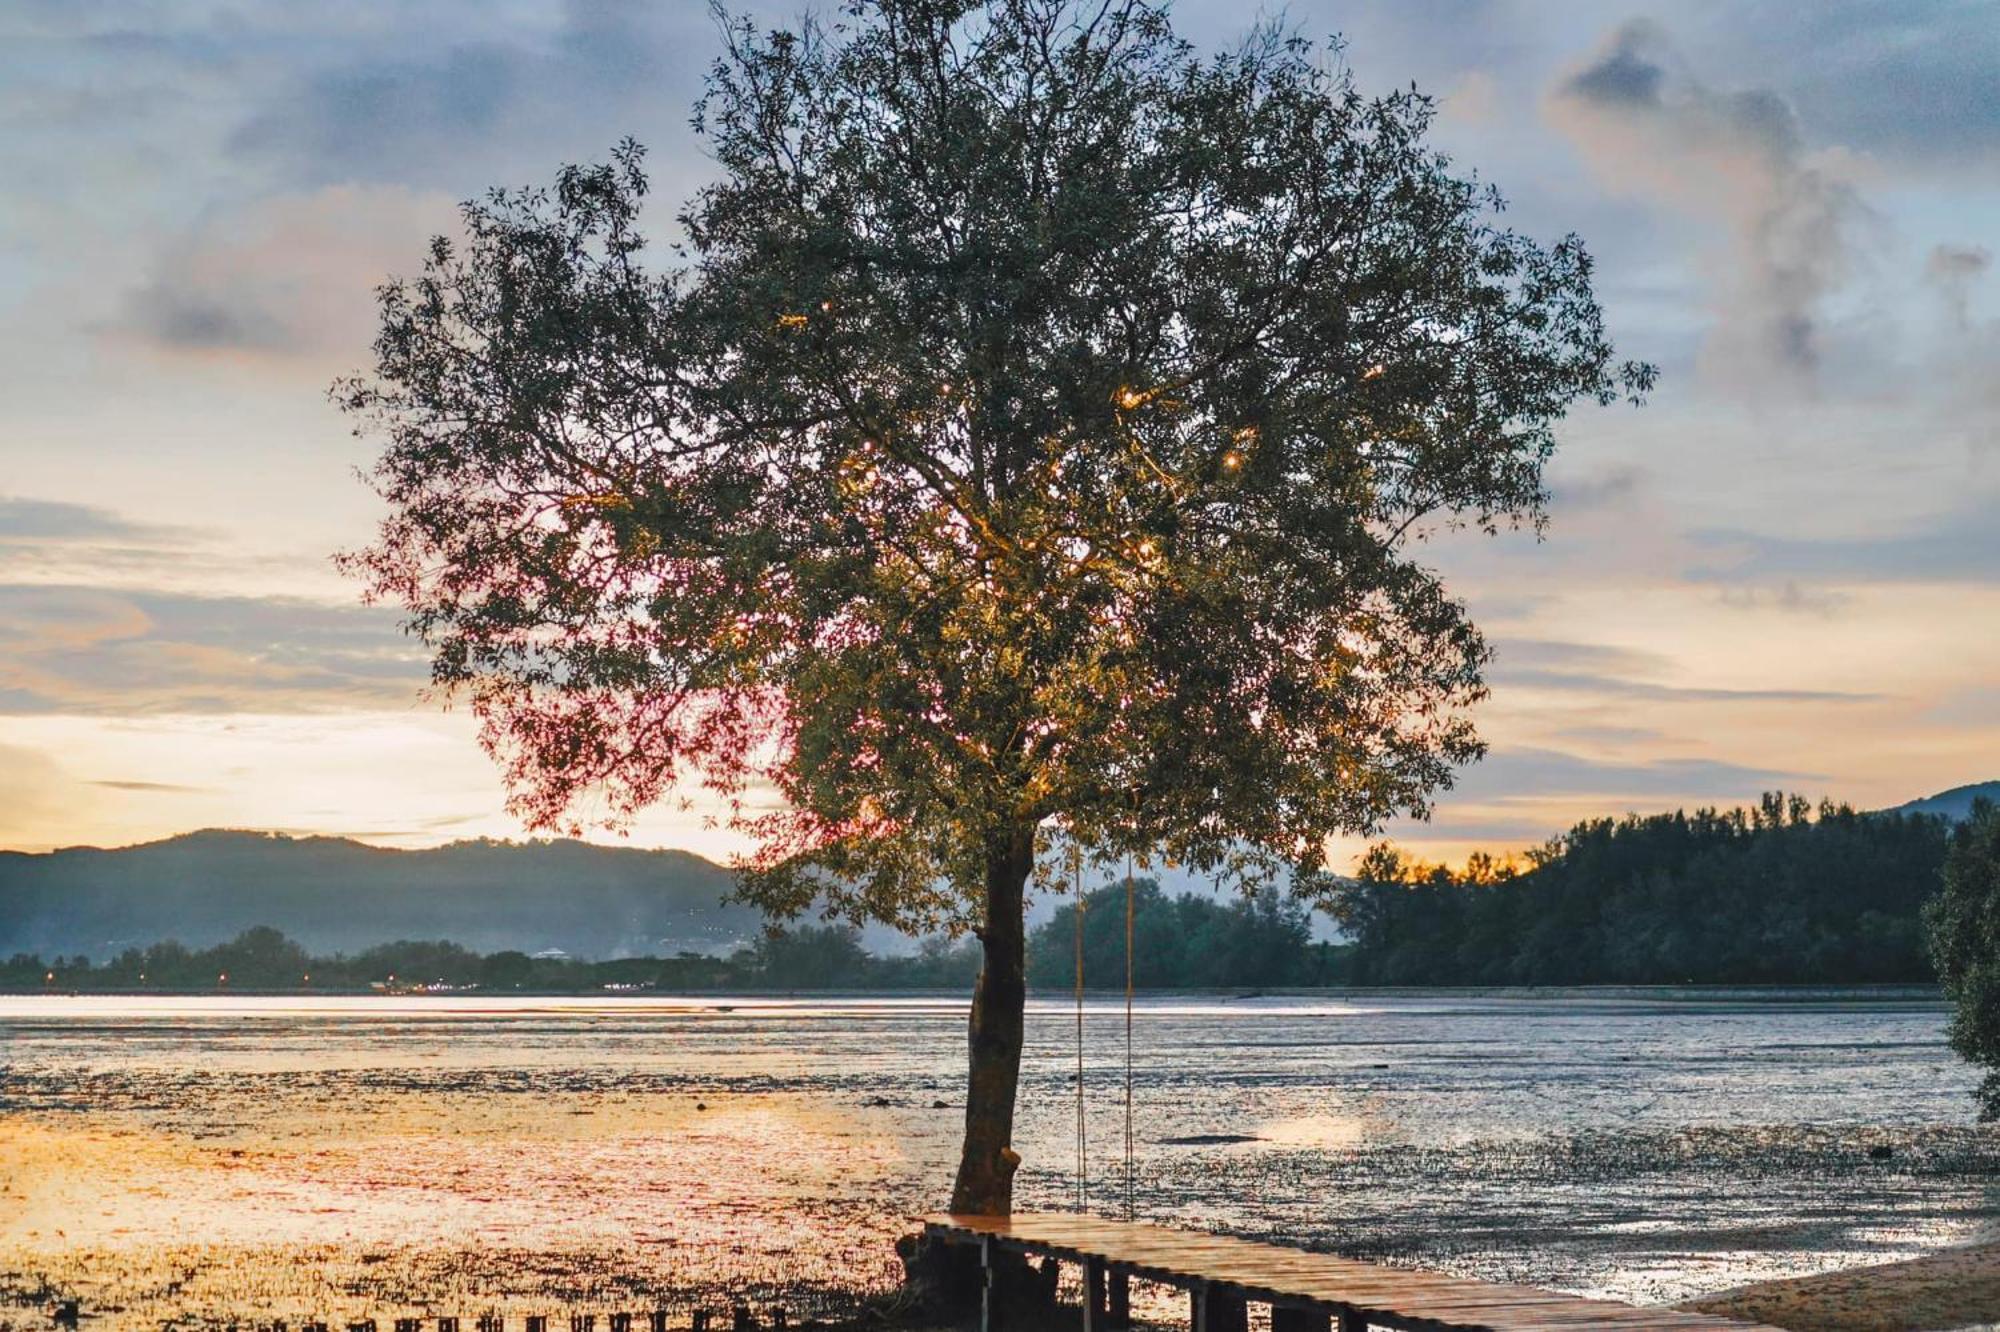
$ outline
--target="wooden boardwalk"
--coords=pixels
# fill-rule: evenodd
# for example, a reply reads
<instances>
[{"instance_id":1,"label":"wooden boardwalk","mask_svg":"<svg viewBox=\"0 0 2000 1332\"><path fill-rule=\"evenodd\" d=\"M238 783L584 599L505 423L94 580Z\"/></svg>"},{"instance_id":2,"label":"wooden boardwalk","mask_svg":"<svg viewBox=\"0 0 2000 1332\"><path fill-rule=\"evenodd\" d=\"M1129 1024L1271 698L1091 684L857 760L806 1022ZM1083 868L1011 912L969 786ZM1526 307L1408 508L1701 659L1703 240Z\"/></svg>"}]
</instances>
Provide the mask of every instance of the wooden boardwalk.
<instances>
[{"instance_id":1,"label":"wooden boardwalk","mask_svg":"<svg viewBox=\"0 0 2000 1332\"><path fill-rule=\"evenodd\" d=\"M1180 1287L1190 1293L1194 1332L1243 1332L1250 1302L1271 1305L1273 1332L1363 1332L1374 1327L1425 1332L1576 1332L1580 1329L1611 1329L1626 1332L1774 1332L1758 1325L1725 1318L1637 1306L1405 1269L1386 1268L1328 1255L1220 1236L1074 1214L1024 1214L1006 1218L942 1215L925 1218L927 1231L946 1241L979 1245L990 1260L995 1248L1080 1264L1085 1275L1085 1328L1089 1330L1127 1325L1124 1285L1133 1277ZM1003 1306L989 1289L985 1323L989 1329L1003 1321Z\"/></svg>"}]
</instances>

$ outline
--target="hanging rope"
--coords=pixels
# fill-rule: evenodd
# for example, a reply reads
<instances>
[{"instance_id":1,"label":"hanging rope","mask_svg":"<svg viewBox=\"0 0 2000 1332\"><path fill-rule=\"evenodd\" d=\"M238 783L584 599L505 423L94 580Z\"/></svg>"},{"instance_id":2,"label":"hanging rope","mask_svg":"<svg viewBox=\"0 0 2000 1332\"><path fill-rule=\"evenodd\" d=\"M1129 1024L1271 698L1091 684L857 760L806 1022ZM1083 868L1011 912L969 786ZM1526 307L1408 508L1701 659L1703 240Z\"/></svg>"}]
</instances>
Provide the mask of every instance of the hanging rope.
<instances>
[{"instance_id":1,"label":"hanging rope","mask_svg":"<svg viewBox=\"0 0 2000 1332\"><path fill-rule=\"evenodd\" d=\"M1077 1207L1080 1212L1088 1211L1087 1134L1085 1090L1084 1005L1084 922L1085 902L1081 872L1082 862L1080 847L1072 847L1072 857L1074 878L1076 1050L1076 1171Z\"/></svg>"},{"instance_id":2,"label":"hanging rope","mask_svg":"<svg viewBox=\"0 0 2000 1332\"><path fill-rule=\"evenodd\" d=\"M1125 1076L1124 1123L1125 1211L1127 1221L1134 1220L1133 1058L1133 1018L1135 907L1132 856L1128 849L1125 889L1125 952L1126 956L1125 1011Z\"/></svg>"}]
</instances>

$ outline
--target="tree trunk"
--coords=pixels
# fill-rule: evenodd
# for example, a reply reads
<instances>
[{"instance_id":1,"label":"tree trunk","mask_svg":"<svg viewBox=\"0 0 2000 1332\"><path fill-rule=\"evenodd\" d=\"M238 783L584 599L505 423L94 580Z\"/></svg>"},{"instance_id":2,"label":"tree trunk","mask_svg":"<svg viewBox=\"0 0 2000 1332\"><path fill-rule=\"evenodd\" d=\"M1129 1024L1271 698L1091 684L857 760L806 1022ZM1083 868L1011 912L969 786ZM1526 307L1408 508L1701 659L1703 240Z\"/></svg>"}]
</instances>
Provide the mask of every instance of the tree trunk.
<instances>
[{"instance_id":1,"label":"tree trunk","mask_svg":"<svg viewBox=\"0 0 2000 1332\"><path fill-rule=\"evenodd\" d=\"M1024 1034L1025 984L1024 891L1033 863L1033 828L1010 830L997 839L987 856L982 969L976 985L969 1022L969 1078L962 1157L950 1203L953 1214L1010 1215L1013 1177L1020 1158L1010 1146Z\"/></svg>"}]
</instances>

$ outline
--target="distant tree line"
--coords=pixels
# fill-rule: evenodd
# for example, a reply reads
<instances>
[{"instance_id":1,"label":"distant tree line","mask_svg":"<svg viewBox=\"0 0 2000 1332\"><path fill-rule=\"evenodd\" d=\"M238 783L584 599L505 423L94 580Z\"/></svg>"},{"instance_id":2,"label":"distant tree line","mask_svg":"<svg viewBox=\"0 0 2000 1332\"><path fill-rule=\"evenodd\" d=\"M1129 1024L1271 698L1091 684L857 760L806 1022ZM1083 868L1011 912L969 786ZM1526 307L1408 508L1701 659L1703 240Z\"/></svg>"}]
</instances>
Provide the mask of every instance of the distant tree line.
<instances>
[{"instance_id":1,"label":"distant tree line","mask_svg":"<svg viewBox=\"0 0 2000 1332\"><path fill-rule=\"evenodd\" d=\"M675 991L966 988L981 963L975 943L930 937L908 954L872 954L852 926L808 924L773 930L726 957L694 953L597 961L503 951L483 955L446 941L398 941L350 955L317 957L276 929L258 926L221 945L197 950L172 941L130 949L99 965L84 956L48 958L22 953L0 964L0 990L192 991L365 990L378 986L476 986L483 990L588 991L613 986ZM1221 902L1197 895L1169 896L1150 878L1134 882L1137 985L1145 989L1337 984L1339 948L1311 942L1306 908L1272 893ZM1121 882L1090 893L1085 914L1086 974L1090 987L1122 987L1125 978L1124 887ZM1067 903L1032 935L1030 977L1036 987L1067 990L1074 984L1074 903Z\"/></svg>"},{"instance_id":2,"label":"distant tree line","mask_svg":"<svg viewBox=\"0 0 2000 1332\"><path fill-rule=\"evenodd\" d=\"M1755 807L1586 821L1518 863L1475 854L1462 871L1420 864L1386 845L1371 850L1354 880L1335 885L1327 905L1355 943L1347 971L1353 983L1399 985L1496 985L1930 982L1937 975L1927 954L1921 910L1937 890L1952 825L1933 815L1861 814L1849 807L1770 792Z\"/></svg>"},{"instance_id":3,"label":"distant tree line","mask_svg":"<svg viewBox=\"0 0 2000 1332\"><path fill-rule=\"evenodd\" d=\"M276 929L259 926L215 947L194 950L172 941L126 951L97 966L84 956L49 959L21 953L0 964L0 988L127 991L345 991L434 985L537 992L589 991L620 987L681 991L783 989L964 988L978 968L977 951L971 944L928 939L912 954L880 956L867 953L854 930L836 926L806 926L772 933L726 957L687 952L669 957L634 957L597 961L508 950L483 955L447 941L397 941L350 955L316 957Z\"/></svg>"},{"instance_id":4,"label":"distant tree line","mask_svg":"<svg viewBox=\"0 0 2000 1332\"><path fill-rule=\"evenodd\" d=\"M1312 940L1307 907L1273 889L1220 901L1197 894L1167 895L1155 880L1144 878L1133 882L1133 982L1138 989L1320 986L1343 983L1345 948ZM1087 892L1083 911L1082 968L1087 989L1122 989L1126 978L1126 890L1122 881ZM1028 978L1032 987L1046 990L1074 987L1077 967L1077 908L1072 898L1032 932L1028 947Z\"/></svg>"}]
</instances>

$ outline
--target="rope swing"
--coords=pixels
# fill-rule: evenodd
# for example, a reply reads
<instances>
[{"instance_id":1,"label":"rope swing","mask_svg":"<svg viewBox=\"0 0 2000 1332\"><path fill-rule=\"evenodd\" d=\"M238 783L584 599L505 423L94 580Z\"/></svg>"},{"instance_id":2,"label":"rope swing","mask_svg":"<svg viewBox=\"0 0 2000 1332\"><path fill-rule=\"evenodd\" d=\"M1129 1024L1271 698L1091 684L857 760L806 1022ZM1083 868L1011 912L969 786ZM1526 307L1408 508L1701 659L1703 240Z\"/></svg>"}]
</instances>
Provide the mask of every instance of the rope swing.
<instances>
[{"instance_id":1,"label":"rope swing","mask_svg":"<svg viewBox=\"0 0 2000 1332\"><path fill-rule=\"evenodd\" d=\"M1085 1018L1085 937L1084 916L1087 906L1082 873L1083 854L1080 845L1071 846L1074 904L1074 993L1076 1054L1075 1163L1076 1206L1079 1212L1088 1212L1088 1183ZM1124 1017L1125 1026L1123 1132L1124 1211L1127 1221L1135 1218L1134 1057L1135 936L1136 899L1133 855L1128 849L1125 871L1125 972Z\"/></svg>"},{"instance_id":2,"label":"rope swing","mask_svg":"<svg viewBox=\"0 0 2000 1332\"><path fill-rule=\"evenodd\" d=\"M1134 1218L1133 1055L1134 938L1135 932L1135 905L1132 856L1128 849L1125 888L1125 960L1126 964L1125 1007L1124 1165L1125 1169L1125 1212L1128 1222Z\"/></svg>"},{"instance_id":3,"label":"rope swing","mask_svg":"<svg viewBox=\"0 0 2000 1332\"><path fill-rule=\"evenodd\" d=\"M1075 904L1075 968L1076 1070L1076 1171L1077 1205L1079 1212L1088 1212L1087 1133L1085 1089L1084 1002L1084 923L1085 901L1082 876L1082 856L1080 847L1072 846Z\"/></svg>"}]
</instances>

